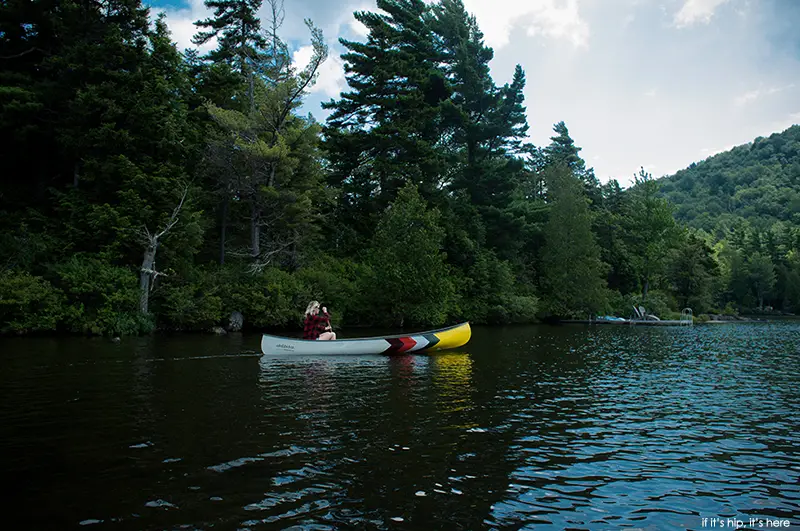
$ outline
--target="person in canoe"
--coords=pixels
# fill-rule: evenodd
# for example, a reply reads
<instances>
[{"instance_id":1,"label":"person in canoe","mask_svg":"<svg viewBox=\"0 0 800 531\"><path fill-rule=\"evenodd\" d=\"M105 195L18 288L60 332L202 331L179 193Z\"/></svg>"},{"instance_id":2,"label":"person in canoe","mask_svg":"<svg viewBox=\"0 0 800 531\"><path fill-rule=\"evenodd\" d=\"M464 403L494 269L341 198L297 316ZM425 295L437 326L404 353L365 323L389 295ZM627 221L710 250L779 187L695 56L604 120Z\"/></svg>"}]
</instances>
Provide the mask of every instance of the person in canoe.
<instances>
[{"instance_id":1,"label":"person in canoe","mask_svg":"<svg viewBox=\"0 0 800 531\"><path fill-rule=\"evenodd\" d=\"M329 314L326 307L322 307L320 312L320 303L317 301L311 301L307 307L305 314L304 323L303 339L312 340L336 340L336 334L332 331Z\"/></svg>"}]
</instances>

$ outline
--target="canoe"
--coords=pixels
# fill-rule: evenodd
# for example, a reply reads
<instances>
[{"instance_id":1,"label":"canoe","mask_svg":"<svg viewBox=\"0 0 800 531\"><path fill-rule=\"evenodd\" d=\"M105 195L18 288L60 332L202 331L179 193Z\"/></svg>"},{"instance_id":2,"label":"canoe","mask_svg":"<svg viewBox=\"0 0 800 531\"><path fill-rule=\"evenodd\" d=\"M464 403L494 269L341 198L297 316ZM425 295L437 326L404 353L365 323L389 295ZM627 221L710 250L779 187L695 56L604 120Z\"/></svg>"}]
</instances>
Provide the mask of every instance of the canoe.
<instances>
[{"instance_id":1,"label":"canoe","mask_svg":"<svg viewBox=\"0 0 800 531\"><path fill-rule=\"evenodd\" d=\"M275 336L263 334L261 344L262 354L269 354L320 355L381 354L387 355L426 351L436 351L461 347L471 339L471 329L469 323L465 322L457 325L436 330L409 334L380 337L345 339L339 339L330 341L308 340Z\"/></svg>"}]
</instances>

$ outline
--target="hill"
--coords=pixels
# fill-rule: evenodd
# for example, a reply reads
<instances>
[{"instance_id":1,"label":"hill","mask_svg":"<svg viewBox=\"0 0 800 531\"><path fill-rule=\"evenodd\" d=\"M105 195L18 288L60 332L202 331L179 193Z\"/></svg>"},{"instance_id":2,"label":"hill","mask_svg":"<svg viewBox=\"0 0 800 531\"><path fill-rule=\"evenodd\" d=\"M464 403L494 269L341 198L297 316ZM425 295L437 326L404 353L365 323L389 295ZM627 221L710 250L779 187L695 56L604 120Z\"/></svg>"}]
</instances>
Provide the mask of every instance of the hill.
<instances>
[{"instance_id":1,"label":"hill","mask_svg":"<svg viewBox=\"0 0 800 531\"><path fill-rule=\"evenodd\" d=\"M782 132L773 134L767 138L759 137L752 142L708 158L661 180L661 192L676 208L675 216L678 220L691 226L721 236L729 229L746 222L754 228L765 230L780 221L800 225L800 125L795 125Z\"/></svg>"}]
</instances>

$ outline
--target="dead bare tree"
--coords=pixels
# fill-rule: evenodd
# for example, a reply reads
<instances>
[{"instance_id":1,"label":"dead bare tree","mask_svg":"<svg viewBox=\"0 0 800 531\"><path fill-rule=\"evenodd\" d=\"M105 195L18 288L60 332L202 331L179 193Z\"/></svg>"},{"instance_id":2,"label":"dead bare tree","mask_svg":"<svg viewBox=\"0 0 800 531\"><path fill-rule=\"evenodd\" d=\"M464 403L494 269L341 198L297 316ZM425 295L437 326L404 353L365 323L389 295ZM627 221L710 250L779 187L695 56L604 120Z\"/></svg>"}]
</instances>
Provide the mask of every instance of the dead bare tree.
<instances>
[{"instance_id":1,"label":"dead bare tree","mask_svg":"<svg viewBox=\"0 0 800 531\"><path fill-rule=\"evenodd\" d=\"M141 240L145 246L143 261L140 270L140 313L148 314L149 295L154 281L158 276L166 276L165 273L160 272L155 269L155 259L157 250L161 240L179 221L179 215L182 208L188 192L188 186L183 191L180 201L173 211L170 217L161 230L152 234L145 225L139 234Z\"/></svg>"}]
</instances>

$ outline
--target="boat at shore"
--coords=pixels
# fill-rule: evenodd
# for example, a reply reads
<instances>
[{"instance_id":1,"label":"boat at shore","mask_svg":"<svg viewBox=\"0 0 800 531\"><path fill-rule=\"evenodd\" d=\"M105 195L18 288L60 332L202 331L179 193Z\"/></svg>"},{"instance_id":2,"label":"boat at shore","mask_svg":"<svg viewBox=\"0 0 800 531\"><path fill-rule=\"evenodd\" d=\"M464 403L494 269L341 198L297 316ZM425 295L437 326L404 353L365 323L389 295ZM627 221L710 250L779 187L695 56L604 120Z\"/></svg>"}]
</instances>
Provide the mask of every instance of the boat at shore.
<instances>
[{"instance_id":1,"label":"boat at shore","mask_svg":"<svg viewBox=\"0 0 800 531\"><path fill-rule=\"evenodd\" d=\"M471 329L468 321L449 327L430 331L389 336L332 340L330 341L308 340L262 334L261 349L263 354L316 355L368 355L383 354L388 355L437 351L461 347L471 339Z\"/></svg>"}]
</instances>

